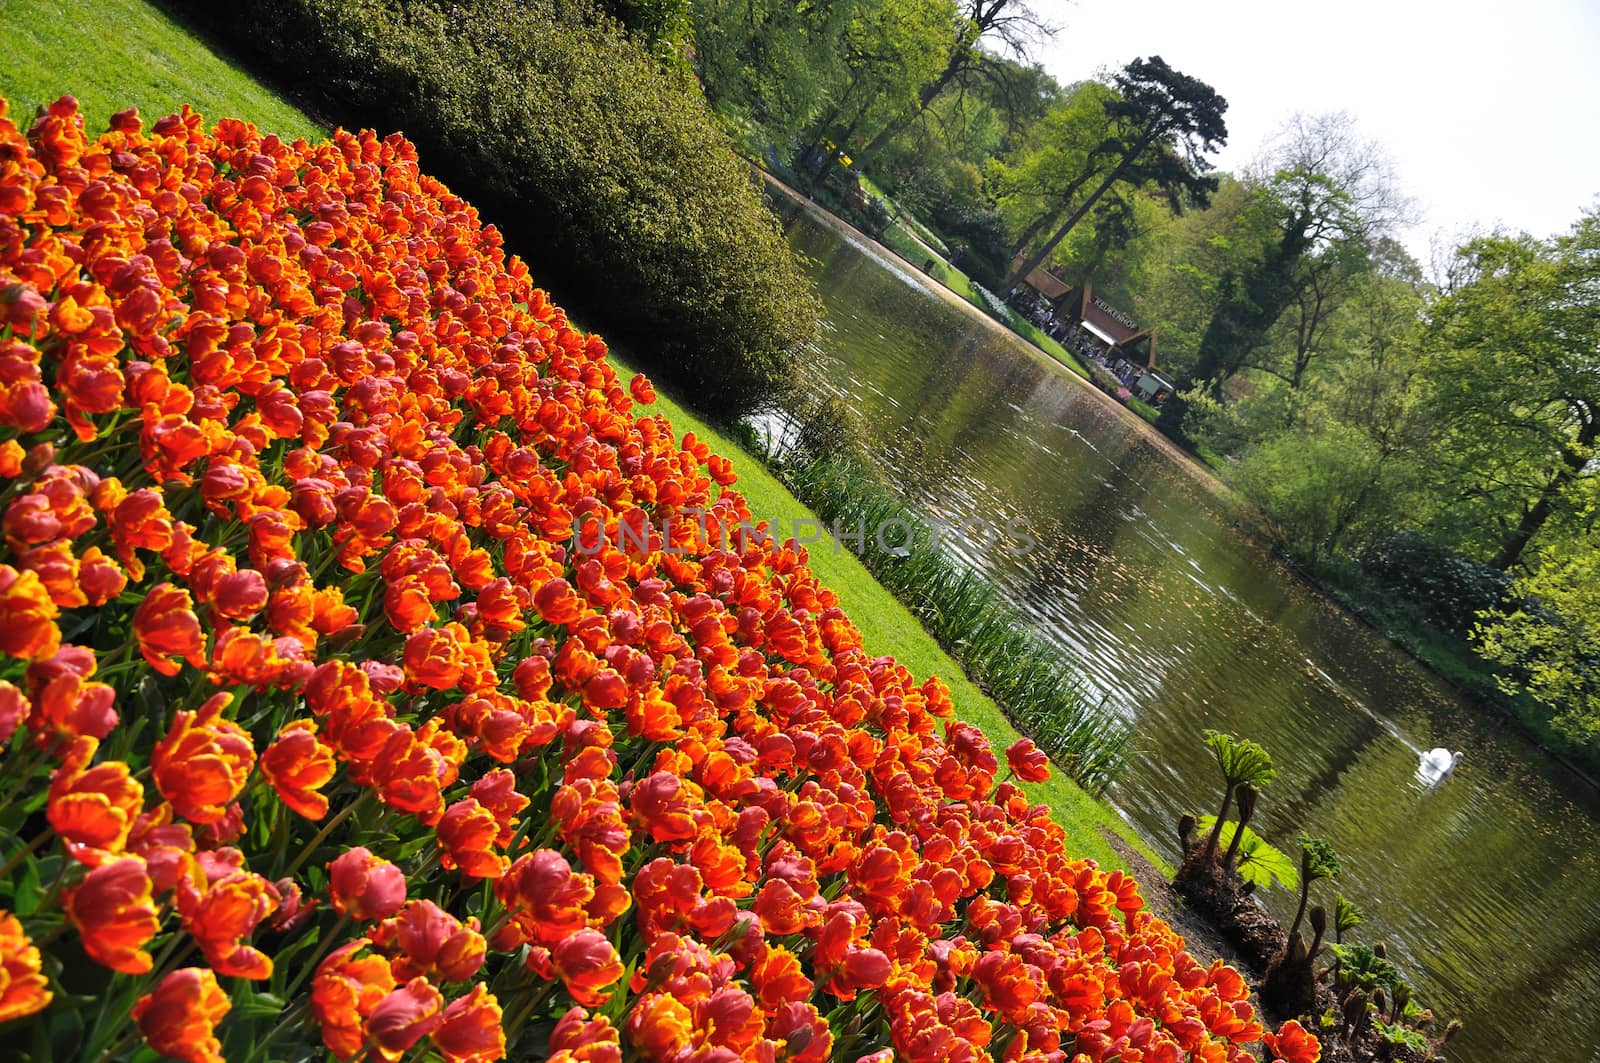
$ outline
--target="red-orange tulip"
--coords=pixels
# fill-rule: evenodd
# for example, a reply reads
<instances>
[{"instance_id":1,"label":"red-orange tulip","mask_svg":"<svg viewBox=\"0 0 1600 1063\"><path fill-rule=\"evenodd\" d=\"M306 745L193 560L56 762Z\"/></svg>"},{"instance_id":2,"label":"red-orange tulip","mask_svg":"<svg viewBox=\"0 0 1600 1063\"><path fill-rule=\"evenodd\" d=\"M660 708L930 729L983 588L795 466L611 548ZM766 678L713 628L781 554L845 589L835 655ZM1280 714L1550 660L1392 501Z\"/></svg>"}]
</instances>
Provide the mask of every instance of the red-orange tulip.
<instances>
[{"instance_id":1,"label":"red-orange tulip","mask_svg":"<svg viewBox=\"0 0 1600 1063\"><path fill-rule=\"evenodd\" d=\"M280 731L270 746L262 752L259 763L263 775L271 784L285 805L307 819L321 820L328 812L328 798L319 792L334 776L337 767L333 751L318 740L315 721L302 719L291 722Z\"/></svg>"},{"instance_id":2,"label":"red-orange tulip","mask_svg":"<svg viewBox=\"0 0 1600 1063\"><path fill-rule=\"evenodd\" d=\"M574 873L564 856L552 849L540 849L517 860L503 877L495 882L495 894L512 913L513 925L525 939L551 947L587 926L588 918L586 907L594 897L593 879L586 874Z\"/></svg>"},{"instance_id":3,"label":"red-orange tulip","mask_svg":"<svg viewBox=\"0 0 1600 1063\"><path fill-rule=\"evenodd\" d=\"M481 982L474 985L468 994L457 999L445 1008L438 1026L429 1035L433 1045L448 1063L492 1063L506 1056L506 1040L502 1022L502 1011L497 999ZM554 1034L551 1035L552 1060L556 1051Z\"/></svg>"},{"instance_id":4,"label":"red-orange tulip","mask_svg":"<svg viewBox=\"0 0 1600 1063\"><path fill-rule=\"evenodd\" d=\"M1296 1020L1290 1020L1280 1027L1276 1034L1269 1032L1262 1034L1262 1041L1267 1048L1271 1059L1284 1061L1284 1063L1317 1063L1321 1058L1321 1046L1319 1040L1309 1032Z\"/></svg>"},{"instance_id":5,"label":"red-orange tulip","mask_svg":"<svg viewBox=\"0 0 1600 1063\"><path fill-rule=\"evenodd\" d=\"M19 571L8 565L0 564L0 653L28 660L51 657L60 645L61 633L55 622L59 610L39 576L31 571Z\"/></svg>"},{"instance_id":6,"label":"red-orange tulip","mask_svg":"<svg viewBox=\"0 0 1600 1063\"><path fill-rule=\"evenodd\" d=\"M397 978L407 979L421 975L442 983L467 981L482 967L486 954L486 941L479 932L476 918L465 925L429 900L408 901L397 915L383 922L372 935L375 944L391 952L391 965Z\"/></svg>"},{"instance_id":7,"label":"red-orange tulip","mask_svg":"<svg viewBox=\"0 0 1600 1063\"><path fill-rule=\"evenodd\" d=\"M611 994L604 991L615 984L624 974L623 963L610 941L598 931L586 928L564 939L550 951L550 967L563 982L574 1000L586 1007L600 1006L610 999ZM530 956L530 967L534 965Z\"/></svg>"},{"instance_id":8,"label":"red-orange tulip","mask_svg":"<svg viewBox=\"0 0 1600 1063\"><path fill-rule=\"evenodd\" d=\"M388 960L376 955L356 956L368 943L366 938L358 938L332 952L319 966L312 983L311 1010L321 1026L324 1043L337 1058L347 1061L361 1051L366 1042L364 1021L396 986Z\"/></svg>"},{"instance_id":9,"label":"red-orange tulip","mask_svg":"<svg viewBox=\"0 0 1600 1063\"><path fill-rule=\"evenodd\" d=\"M1035 782L1045 782L1049 777L1049 760L1047 755L1035 745L1031 739L1023 737L1010 745L1005 751L1009 769L1018 777L1026 781Z\"/></svg>"},{"instance_id":10,"label":"red-orange tulip","mask_svg":"<svg viewBox=\"0 0 1600 1063\"><path fill-rule=\"evenodd\" d=\"M145 974L152 968L153 957L142 948L159 930L160 924L144 859L125 856L93 868L79 886L66 892L65 908L69 919L78 930L84 950L96 962L126 974Z\"/></svg>"},{"instance_id":11,"label":"red-orange tulip","mask_svg":"<svg viewBox=\"0 0 1600 1063\"><path fill-rule=\"evenodd\" d=\"M0 1024L29 1015L45 1008L53 998L47 980L41 972L41 953L27 937L20 922L10 913L0 909Z\"/></svg>"},{"instance_id":12,"label":"red-orange tulip","mask_svg":"<svg viewBox=\"0 0 1600 1063\"><path fill-rule=\"evenodd\" d=\"M33 718L29 721L43 742L49 735L68 739L84 736L102 739L108 736L117 724L119 717L114 707L115 691L108 684L89 682L75 671L63 671L49 679L35 694ZM35 668L61 659L71 647L64 647L59 655L49 661L36 663Z\"/></svg>"},{"instance_id":13,"label":"red-orange tulip","mask_svg":"<svg viewBox=\"0 0 1600 1063\"><path fill-rule=\"evenodd\" d=\"M134 822L143 811L144 791L142 785L132 777L126 764L119 761L109 761L90 766L98 745L98 739L84 736L75 741L52 779L47 813L50 823L64 840L74 857L92 866L97 865L124 849Z\"/></svg>"},{"instance_id":14,"label":"red-orange tulip","mask_svg":"<svg viewBox=\"0 0 1600 1063\"><path fill-rule=\"evenodd\" d=\"M221 1045L213 1031L232 1006L218 984L215 975L210 969L190 967L174 971L134 1004L131 1013L148 1045L161 1055L188 1063L222 1063Z\"/></svg>"},{"instance_id":15,"label":"red-orange tulip","mask_svg":"<svg viewBox=\"0 0 1600 1063\"><path fill-rule=\"evenodd\" d=\"M381 919L394 915L406 900L406 879L398 867L375 856L366 847L355 847L346 851L329 864L329 887L333 905L338 912L358 921Z\"/></svg>"},{"instance_id":16,"label":"red-orange tulip","mask_svg":"<svg viewBox=\"0 0 1600 1063\"><path fill-rule=\"evenodd\" d=\"M250 735L233 722L220 718L232 695L218 694L209 699L198 712L179 711L165 737L156 744L151 760L156 785L180 816L200 825L222 820L229 804L241 791L256 761Z\"/></svg>"},{"instance_id":17,"label":"red-orange tulip","mask_svg":"<svg viewBox=\"0 0 1600 1063\"><path fill-rule=\"evenodd\" d=\"M391 991L374 1008L364 1025L367 1040L385 1060L396 1060L440 1024L444 998L426 978L417 977Z\"/></svg>"},{"instance_id":18,"label":"red-orange tulip","mask_svg":"<svg viewBox=\"0 0 1600 1063\"><path fill-rule=\"evenodd\" d=\"M178 908L185 926L210 964L217 972L227 976L257 980L271 977L273 964L270 958L246 942L260 923L277 910L280 898L275 886L260 876L244 870L237 870L217 878L200 891L189 879L180 880L177 887Z\"/></svg>"},{"instance_id":19,"label":"red-orange tulip","mask_svg":"<svg viewBox=\"0 0 1600 1063\"><path fill-rule=\"evenodd\" d=\"M500 827L493 813L474 798L468 797L448 807L435 827L441 850L441 865L451 869L459 867L465 875L475 878L498 878L504 874L510 863L507 858L495 850Z\"/></svg>"},{"instance_id":20,"label":"red-orange tulip","mask_svg":"<svg viewBox=\"0 0 1600 1063\"><path fill-rule=\"evenodd\" d=\"M193 601L188 591L165 582L151 589L134 614L133 625L143 655L150 664L164 675L176 675L181 668L180 659L197 668L204 668L206 664L204 635L193 609Z\"/></svg>"},{"instance_id":21,"label":"red-orange tulip","mask_svg":"<svg viewBox=\"0 0 1600 1063\"><path fill-rule=\"evenodd\" d=\"M17 729L28 717L31 711L31 705L28 699L17 686L6 680L0 680L0 745L8 744Z\"/></svg>"},{"instance_id":22,"label":"red-orange tulip","mask_svg":"<svg viewBox=\"0 0 1600 1063\"><path fill-rule=\"evenodd\" d=\"M604 1015L589 1018L589 1013L581 1007L573 1007L566 1012L556 1024L549 1037L550 1063L621 1063L621 1050L619 1033Z\"/></svg>"}]
</instances>

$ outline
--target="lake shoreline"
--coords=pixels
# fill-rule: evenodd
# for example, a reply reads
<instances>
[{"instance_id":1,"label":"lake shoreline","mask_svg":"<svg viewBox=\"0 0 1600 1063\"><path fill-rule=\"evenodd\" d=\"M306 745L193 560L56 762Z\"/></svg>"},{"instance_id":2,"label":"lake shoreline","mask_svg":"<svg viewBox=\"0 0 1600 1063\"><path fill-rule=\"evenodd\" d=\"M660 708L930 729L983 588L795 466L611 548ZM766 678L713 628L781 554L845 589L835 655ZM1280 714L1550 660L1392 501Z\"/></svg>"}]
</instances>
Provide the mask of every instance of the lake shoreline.
<instances>
[{"instance_id":1,"label":"lake shoreline","mask_svg":"<svg viewBox=\"0 0 1600 1063\"><path fill-rule=\"evenodd\" d=\"M1227 500L1236 498L1234 491L1194 455L1157 430L1152 424L1091 382L1074 373L1027 338L996 319L927 274L916 264L764 169L756 167L763 180L853 239L868 246L881 257L888 257L905 264L926 290L991 328L1012 338L1067 379L1071 380L1139 429L1146 439L1169 457L1185 466L1196 480L1218 497Z\"/></svg>"},{"instance_id":2,"label":"lake shoreline","mask_svg":"<svg viewBox=\"0 0 1600 1063\"><path fill-rule=\"evenodd\" d=\"M1381 623L1345 599L1336 588L1317 577L1270 544L1248 503L1197 455L1158 430L1154 425L1070 370L1019 333L979 309L887 245L869 235L762 167L754 166L764 182L875 253L904 264L926 290L994 330L1010 336L1063 378L1071 381L1116 410L1128 424L1137 426L1145 439L1190 474L1193 480L1230 508L1233 526L1257 548L1275 561L1300 584L1398 650L1468 704L1492 718L1511 723L1528 742L1588 786L1600 790L1600 777L1550 745L1512 709L1494 704L1451 677L1408 643L1401 633Z\"/></svg>"}]
</instances>

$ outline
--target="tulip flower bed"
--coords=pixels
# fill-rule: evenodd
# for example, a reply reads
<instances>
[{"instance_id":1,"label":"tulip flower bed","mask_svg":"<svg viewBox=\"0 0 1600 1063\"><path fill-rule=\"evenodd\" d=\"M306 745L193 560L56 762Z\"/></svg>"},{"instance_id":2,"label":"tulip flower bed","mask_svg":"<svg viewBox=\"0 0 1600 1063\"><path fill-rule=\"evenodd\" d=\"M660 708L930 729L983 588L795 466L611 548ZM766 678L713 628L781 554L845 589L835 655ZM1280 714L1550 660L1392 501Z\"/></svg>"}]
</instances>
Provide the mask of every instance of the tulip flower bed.
<instances>
[{"instance_id":1,"label":"tulip flower bed","mask_svg":"<svg viewBox=\"0 0 1600 1063\"><path fill-rule=\"evenodd\" d=\"M1171 929L1145 912L1134 881L1072 858L1064 832L1017 785L1050 769L1026 740L998 759L975 728L954 720L944 687L864 651L857 631L793 545L721 534L751 519L728 462L634 406L652 397L645 379L619 382L598 339L577 333L468 205L422 173L407 141L364 133L290 145L229 119L210 132L189 112L145 126L129 111L93 141L67 98L22 134L0 108L0 574L0 1056L67 1059L230 1059L661 1060L1246 1060L1262 1039L1298 1062L1316 1059L1316 1042L1295 1025L1264 1035L1235 970L1197 964Z\"/></svg>"}]
</instances>

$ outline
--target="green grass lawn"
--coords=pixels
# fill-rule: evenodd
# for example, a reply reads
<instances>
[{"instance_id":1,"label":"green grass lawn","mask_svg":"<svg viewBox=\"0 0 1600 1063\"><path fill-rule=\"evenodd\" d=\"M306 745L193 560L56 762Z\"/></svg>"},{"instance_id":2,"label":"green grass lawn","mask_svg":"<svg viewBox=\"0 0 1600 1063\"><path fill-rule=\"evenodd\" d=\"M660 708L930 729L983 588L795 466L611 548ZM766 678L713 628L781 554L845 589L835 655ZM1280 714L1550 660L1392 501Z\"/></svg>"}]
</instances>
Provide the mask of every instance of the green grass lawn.
<instances>
[{"instance_id":1,"label":"green grass lawn","mask_svg":"<svg viewBox=\"0 0 1600 1063\"><path fill-rule=\"evenodd\" d=\"M22 126L35 107L69 93L78 99L91 135L104 131L113 113L135 105L147 121L178 111L182 104L189 103L210 121L229 116L243 117L287 139L320 137L326 132L307 116L234 67L198 37L146 0L0 0L0 20L5 41L0 50L0 95L9 100L13 118Z\"/></svg>"},{"instance_id":2,"label":"green grass lawn","mask_svg":"<svg viewBox=\"0 0 1600 1063\"><path fill-rule=\"evenodd\" d=\"M1081 362L1056 340L1051 337L1025 318L1007 307L1007 322L1013 330L1026 338L1069 370L1085 380L1089 379L1089 374Z\"/></svg>"},{"instance_id":3,"label":"green grass lawn","mask_svg":"<svg viewBox=\"0 0 1600 1063\"><path fill-rule=\"evenodd\" d=\"M216 54L207 44L143 0L0 0L0 12L8 37L0 62L0 91L18 112L69 93L78 98L94 129L123 107L136 106L149 118L171 113L188 101L211 119L240 116L283 136L319 136L319 125ZM999 750L1019 736L995 703L978 690L910 613L847 550L819 542L812 547L811 562L820 579L837 590L872 654L892 654L920 678L934 673L948 683L959 715L982 728ZM739 486L756 517L792 527L794 518L815 516L735 442L663 394L653 408L665 414L679 433L693 431L719 452L738 458ZM1072 838L1072 851L1112 868L1123 864L1101 835L1102 827L1122 835L1162 867L1163 863L1113 811L1062 777L1029 789L1036 799L1049 804ZM618 369L631 372L619 359Z\"/></svg>"},{"instance_id":4,"label":"green grass lawn","mask_svg":"<svg viewBox=\"0 0 1600 1063\"><path fill-rule=\"evenodd\" d=\"M1154 425L1160 417L1160 410L1144 402L1134 396L1128 400L1126 406Z\"/></svg>"},{"instance_id":5,"label":"green grass lawn","mask_svg":"<svg viewBox=\"0 0 1600 1063\"><path fill-rule=\"evenodd\" d=\"M937 254L930 255L928 247L919 242L903 217L891 224L884 233L882 243L920 270L931 257L934 266L926 272L939 282L984 312L994 317L995 312L978 292L969 277ZM1087 370L1065 347L1008 307L1002 319L1003 323L1079 377L1088 378Z\"/></svg>"}]
</instances>

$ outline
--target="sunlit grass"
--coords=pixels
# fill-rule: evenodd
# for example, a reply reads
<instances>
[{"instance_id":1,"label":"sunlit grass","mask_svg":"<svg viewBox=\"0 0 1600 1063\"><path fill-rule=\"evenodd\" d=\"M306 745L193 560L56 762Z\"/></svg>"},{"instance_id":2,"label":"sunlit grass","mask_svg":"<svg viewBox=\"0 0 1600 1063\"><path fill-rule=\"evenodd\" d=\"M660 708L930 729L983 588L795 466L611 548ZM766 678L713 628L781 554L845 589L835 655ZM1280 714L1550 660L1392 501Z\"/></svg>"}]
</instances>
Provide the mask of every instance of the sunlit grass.
<instances>
[{"instance_id":1,"label":"sunlit grass","mask_svg":"<svg viewBox=\"0 0 1600 1063\"><path fill-rule=\"evenodd\" d=\"M0 49L0 94L9 100L13 118L23 125L35 107L69 94L78 98L92 135L104 131L113 113L135 105L147 121L176 112L187 102L210 121L228 116L244 118L281 137L317 139L326 133L316 122L219 56L211 47L160 9L142 0L0 0L0 20L5 40Z\"/></svg>"}]
</instances>

